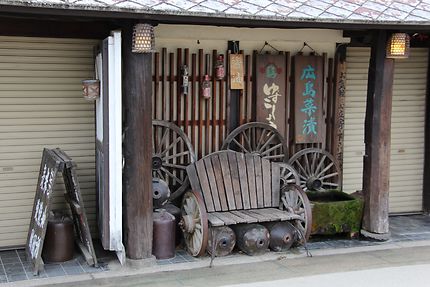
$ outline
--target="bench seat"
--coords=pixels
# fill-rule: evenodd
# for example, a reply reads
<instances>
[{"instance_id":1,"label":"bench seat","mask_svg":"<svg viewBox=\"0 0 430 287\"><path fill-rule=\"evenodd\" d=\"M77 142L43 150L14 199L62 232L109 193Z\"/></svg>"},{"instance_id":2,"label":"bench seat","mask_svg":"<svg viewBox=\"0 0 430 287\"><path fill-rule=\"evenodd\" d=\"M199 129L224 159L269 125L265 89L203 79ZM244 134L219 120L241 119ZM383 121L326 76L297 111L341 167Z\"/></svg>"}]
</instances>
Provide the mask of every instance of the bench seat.
<instances>
[{"instance_id":1,"label":"bench seat","mask_svg":"<svg viewBox=\"0 0 430 287\"><path fill-rule=\"evenodd\" d=\"M287 221L296 219L300 219L300 215L291 214L287 213L276 208L265 208L263 209L258 209L240 210L221 212L214 212L208 213L208 219L210 226L215 227L245 223L257 223L279 221Z\"/></svg>"}]
</instances>

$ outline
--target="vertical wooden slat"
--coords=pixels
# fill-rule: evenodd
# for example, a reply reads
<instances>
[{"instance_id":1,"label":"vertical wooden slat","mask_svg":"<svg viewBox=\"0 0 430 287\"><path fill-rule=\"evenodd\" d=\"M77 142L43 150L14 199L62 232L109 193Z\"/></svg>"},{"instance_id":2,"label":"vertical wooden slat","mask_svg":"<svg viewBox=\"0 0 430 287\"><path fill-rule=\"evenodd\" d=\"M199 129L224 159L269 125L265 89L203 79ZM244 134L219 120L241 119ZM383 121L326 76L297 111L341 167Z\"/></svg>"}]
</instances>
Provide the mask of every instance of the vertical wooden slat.
<instances>
[{"instance_id":1,"label":"vertical wooden slat","mask_svg":"<svg viewBox=\"0 0 430 287\"><path fill-rule=\"evenodd\" d=\"M253 156L255 169L255 180L256 186L257 204L258 208L260 208L264 207L264 200L263 181L263 177L261 159L259 156Z\"/></svg>"},{"instance_id":2,"label":"vertical wooden slat","mask_svg":"<svg viewBox=\"0 0 430 287\"><path fill-rule=\"evenodd\" d=\"M323 141L320 145L322 149L326 149L326 134L325 132L327 127L326 123L327 115L327 82L328 76L327 78L328 72L327 57L327 53L323 53L323 86L322 84L323 98L322 102L323 110L323 121L322 119L323 127Z\"/></svg>"},{"instance_id":3,"label":"vertical wooden slat","mask_svg":"<svg viewBox=\"0 0 430 287\"><path fill-rule=\"evenodd\" d=\"M191 103L191 141L195 151L197 154L198 147L195 140L196 138L196 127L197 123L196 118L197 108L198 106L196 102L196 83L197 79L196 75L197 69L197 59L196 54L192 53L191 68L191 78L190 76L191 81L190 85Z\"/></svg>"},{"instance_id":4,"label":"vertical wooden slat","mask_svg":"<svg viewBox=\"0 0 430 287\"><path fill-rule=\"evenodd\" d=\"M205 106L205 155L206 155L210 153L210 139L209 141L210 135L209 129L210 119L210 103L211 99L206 99L204 100ZM206 53L205 58L205 75L210 75L211 71L210 70L210 55Z\"/></svg>"},{"instance_id":5,"label":"vertical wooden slat","mask_svg":"<svg viewBox=\"0 0 430 287\"><path fill-rule=\"evenodd\" d=\"M199 108L198 130L198 157L201 158L203 154L202 147L203 149L202 143L203 145L202 139L203 141L203 115L204 101L202 100L201 93L201 87L203 80L203 63L204 65L203 58L203 50L199 49L198 59L199 61L199 68L198 75L199 83L197 91L197 100Z\"/></svg>"},{"instance_id":6,"label":"vertical wooden slat","mask_svg":"<svg viewBox=\"0 0 430 287\"><path fill-rule=\"evenodd\" d=\"M218 194L220 201L222 211L228 211L229 209L228 205L227 200L224 184L221 165L220 160L218 155L212 155L211 158L213 168L218 190Z\"/></svg>"},{"instance_id":7,"label":"vertical wooden slat","mask_svg":"<svg viewBox=\"0 0 430 287\"><path fill-rule=\"evenodd\" d=\"M247 169L249 193L250 201L251 208L257 208L257 195L255 181L255 169L253 156L250 154L245 154L245 160Z\"/></svg>"},{"instance_id":8,"label":"vertical wooden slat","mask_svg":"<svg viewBox=\"0 0 430 287\"><path fill-rule=\"evenodd\" d=\"M272 206L275 207L279 206L280 202L280 181L281 183L280 176L280 166L276 162L272 162L271 166L272 190Z\"/></svg>"},{"instance_id":9,"label":"vertical wooden slat","mask_svg":"<svg viewBox=\"0 0 430 287\"><path fill-rule=\"evenodd\" d=\"M169 68L170 66L169 75L169 121L173 122L174 120L174 83L175 79L174 60L174 53L169 53Z\"/></svg>"},{"instance_id":10,"label":"vertical wooden slat","mask_svg":"<svg viewBox=\"0 0 430 287\"><path fill-rule=\"evenodd\" d=\"M272 205L272 197L271 184L272 186L271 177L271 166L270 161L263 158L262 160L261 158L262 170L263 187L264 199L264 207L271 207Z\"/></svg>"},{"instance_id":11,"label":"vertical wooden slat","mask_svg":"<svg viewBox=\"0 0 430 287\"><path fill-rule=\"evenodd\" d=\"M202 195L203 195L206 206L208 212L212 212L215 211L214 203L212 197L209 182L209 180L207 176L205 165L203 160L198 160L195 165L202 190Z\"/></svg>"},{"instance_id":12,"label":"vertical wooden slat","mask_svg":"<svg viewBox=\"0 0 430 287\"><path fill-rule=\"evenodd\" d=\"M182 125L182 95L183 97L182 89L180 83L180 79L182 63L182 49L178 47L176 58L177 56L176 75L176 101L177 99L176 108L176 124L181 127Z\"/></svg>"},{"instance_id":13,"label":"vertical wooden slat","mask_svg":"<svg viewBox=\"0 0 430 287\"><path fill-rule=\"evenodd\" d=\"M334 101L333 88L333 60L331 57L328 61L327 90L327 106L326 129L326 147L327 151L333 154L332 145L332 135L335 131L333 127L334 114L333 105Z\"/></svg>"},{"instance_id":14,"label":"vertical wooden slat","mask_svg":"<svg viewBox=\"0 0 430 287\"><path fill-rule=\"evenodd\" d=\"M221 211L222 209L219 196L218 189L214 172L214 169L212 165L211 158L212 157L207 157L201 160L205 161L204 162L209 182L212 197L215 211Z\"/></svg>"},{"instance_id":15,"label":"vertical wooden slat","mask_svg":"<svg viewBox=\"0 0 430 287\"><path fill-rule=\"evenodd\" d=\"M166 96L166 87L167 67L167 49L163 47L162 52L162 67L161 74L162 78L161 87L161 102L162 106L161 115L161 120L166 120L167 109Z\"/></svg>"},{"instance_id":16,"label":"vertical wooden slat","mask_svg":"<svg viewBox=\"0 0 430 287\"><path fill-rule=\"evenodd\" d=\"M212 63L213 65L212 72L212 121L211 125L212 133L212 152L217 151L216 142L217 120L217 86L218 82L216 78L215 68L216 64L217 54L217 50L213 50L212 59L213 59Z\"/></svg>"},{"instance_id":17,"label":"vertical wooden slat","mask_svg":"<svg viewBox=\"0 0 430 287\"><path fill-rule=\"evenodd\" d=\"M246 85L244 90L239 90L238 96L239 98L238 111L239 115L238 119L239 123L239 125L242 125L244 123L245 105L244 97L244 93L246 90ZM243 50L242 50L238 53L243 54ZM244 80L243 78L242 80ZM246 79L246 76L245 77Z\"/></svg>"},{"instance_id":18,"label":"vertical wooden slat","mask_svg":"<svg viewBox=\"0 0 430 287\"><path fill-rule=\"evenodd\" d=\"M247 172L245 159L245 155L242 153L236 153L237 159L239 175L241 191L243 206L244 209L249 209L251 208L249 195L249 191L247 177Z\"/></svg>"},{"instance_id":19,"label":"vertical wooden slat","mask_svg":"<svg viewBox=\"0 0 430 287\"><path fill-rule=\"evenodd\" d=\"M159 90L160 81L159 76L160 78L160 56L159 52L156 52L154 58L154 72L155 76L154 95L154 118L157 119L158 119L159 115L158 114L159 106L160 98L159 100L160 88Z\"/></svg>"},{"instance_id":20,"label":"vertical wooden slat","mask_svg":"<svg viewBox=\"0 0 430 287\"><path fill-rule=\"evenodd\" d=\"M240 183L239 173L236 155L232 152L229 152L228 155L229 164L232 183L234 197L237 209L242 209L243 207L241 192Z\"/></svg>"},{"instance_id":21,"label":"vertical wooden slat","mask_svg":"<svg viewBox=\"0 0 430 287\"><path fill-rule=\"evenodd\" d=\"M226 152L223 152L219 154L219 158L221 166L221 170L223 177L223 181L224 183L226 196L228 204L230 210L235 209L236 209L235 199L234 198L234 194L231 177L231 173L230 171L228 157Z\"/></svg>"},{"instance_id":22,"label":"vertical wooden slat","mask_svg":"<svg viewBox=\"0 0 430 287\"><path fill-rule=\"evenodd\" d=\"M251 118L251 105L252 101L251 97L252 93L252 87L251 76L252 72L251 59L250 55L246 55L245 60L245 86L246 90L245 101L245 112L244 123L249 122L250 122Z\"/></svg>"},{"instance_id":23,"label":"vertical wooden slat","mask_svg":"<svg viewBox=\"0 0 430 287\"><path fill-rule=\"evenodd\" d=\"M220 83L219 103L220 107L219 114L219 146L221 147L225 137L225 123L224 119L225 119L224 113L225 109L225 96L226 98L225 91L226 91L225 86L226 86L227 80L222 79ZM227 78L229 74L228 54L224 61L225 65L226 72Z\"/></svg>"},{"instance_id":24,"label":"vertical wooden slat","mask_svg":"<svg viewBox=\"0 0 430 287\"><path fill-rule=\"evenodd\" d=\"M229 127L230 118L231 114L231 110L230 106L231 102L231 98L230 81L230 76L228 80L227 78L226 88L225 103L226 110L225 108L225 133L227 134L230 132ZM231 52L229 49L226 54L227 56L227 65L228 69L227 71L227 75L229 75L230 60L230 56Z\"/></svg>"},{"instance_id":25,"label":"vertical wooden slat","mask_svg":"<svg viewBox=\"0 0 430 287\"><path fill-rule=\"evenodd\" d=\"M184 95L184 130L185 134L189 136L189 95L187 94L188 95ZM186 65L189 69L189 50L187 47L185 50L185 54L184 65Z\"/></svg>"},{"instance_id":26,"label":"vertical wooden slat","mask_svg":"<svg viewBox=\"0 0 430 287\"><path fill-rule=\"evenodd\" d=\"M285 52L286 66L285 64L286 70L285 77L286 75L285 91L284 93L286 98L285 105L286 103L285 110L286 115L285 118L286 119L285 126L285 137L286 142L289 146L292 144L291 139L291 128L292 122L290 110L291 110L291 63L290 52ZM292 154L288 155L292 157Z\"/></svg>"}]
</instances>

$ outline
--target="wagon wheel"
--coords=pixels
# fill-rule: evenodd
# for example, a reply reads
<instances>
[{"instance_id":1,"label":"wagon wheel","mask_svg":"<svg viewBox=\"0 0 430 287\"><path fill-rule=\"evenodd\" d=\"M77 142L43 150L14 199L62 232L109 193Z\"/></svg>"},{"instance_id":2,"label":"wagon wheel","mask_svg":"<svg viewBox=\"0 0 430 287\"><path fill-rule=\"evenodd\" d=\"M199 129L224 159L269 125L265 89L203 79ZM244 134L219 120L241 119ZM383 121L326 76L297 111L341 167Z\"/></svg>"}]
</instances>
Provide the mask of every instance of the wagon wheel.
<instances>
[{"instance_id":1,"label":"wagon wheel","mask_svg":"<svg viewBox=\"0 0 430 287\"><path fill-rule=\"evenodd\" d=\"M152 172L153 176L161 179L168 183L171 193L170 201L180 197L189 185L186 169L188 165L197 159L190 141L183 131L177 126L169 122L157 120L153 120L152 125L152 145L153 149L152 164Z\"/></svg>"},{"instance_id":2,"label":"wagon wheel","mask_svg":"<svg viewBox=\"0 0 430 287\"><path fill-rule=\"evenodd\" d=\"M181 210L182 212L182 218L179 224L183 232L186 246L188 250L192 256L200 256L204 254L207 246L208 240L208 221L204 203L201 195L197 192L193 191L185 192L182 202Z\"/></svg>"},{"instance_id":3,"label":"wagon wheel","mask_svg":"<svg viewBox=\"0 0 430 287\"><path fill-rule=\"evenodd\" d=\"M293 155L289 161L289 164L298 171L300 179L300 187L305 191L311 190L322 191L332 189L336 189L340 187L340 176L339 167L336 161L332 155L324 150L312 148L308 148L300 151Z\"/></svg>"},{"instance_id":4,"label":"wagon wheel","mask_svg":"<svg viewBox=\"0 0 430 287\"><path fill-rule=\"evenodd\" d=\"M287 145L281 134L274 128L266 123L256 122L252 122L240 126L231 132L224 141L222 148L224 150L235 150L244 153L249 153L261 156L263 158L275 161L287 161Z\"/></svg>"},{"instance_id":5,"label":"wagon wheel","mask_svg":"<svg viewBox=\"0 0 430 287\"><path fill-rule=\"evenodd\" d=\"M301 218L293 220L293 224L301 233L306 240L308 240L311 233L312 223L312 212L310 202L305 192L297 185L291 184L283 187L281 191L281 207L288 212L294 215L297 215ZM299 239L303 241L303 238Z\"/></svg>"},{"instance_id":6,"label":"wagon wheel","mask_svg":"<svg viewBox=\"0 0 430 287\"><path fill-rule=\"evenodd\" d=\"M300 183L300 179L298 174L296 170L290 165L286 163L279 163L280 169L281 184L281 188L286 185L291 184L298 184Z\"/></svg>"}]
</instances>

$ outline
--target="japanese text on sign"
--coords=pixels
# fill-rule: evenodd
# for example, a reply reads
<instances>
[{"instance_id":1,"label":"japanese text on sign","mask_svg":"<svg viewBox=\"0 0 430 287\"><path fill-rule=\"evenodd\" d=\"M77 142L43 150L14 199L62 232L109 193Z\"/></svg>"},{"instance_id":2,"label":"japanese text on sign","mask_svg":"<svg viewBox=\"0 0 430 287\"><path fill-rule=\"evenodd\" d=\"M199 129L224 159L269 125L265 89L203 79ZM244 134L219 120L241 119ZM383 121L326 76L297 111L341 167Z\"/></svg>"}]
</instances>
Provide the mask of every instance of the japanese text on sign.
<instances>
[{"instance_id":1,"label":"japanese text on sign","mask_svg":"<svg viewBox=\"0 0 430 287\"><path fill-rule=\"evenodd\" d=\"M300 111L306 115L306 119L304 119L303 126L302 134L307 135L314 134L312 135L317 135L317 121L314 115L317 111L317 107L315 104L316 91L314 88L315 80L317 79L313 65L307 65L303 70L300 79L301 80L305 81L304 90L302 94L303 98L303 104Z\"/></svg>"}]
</instances>

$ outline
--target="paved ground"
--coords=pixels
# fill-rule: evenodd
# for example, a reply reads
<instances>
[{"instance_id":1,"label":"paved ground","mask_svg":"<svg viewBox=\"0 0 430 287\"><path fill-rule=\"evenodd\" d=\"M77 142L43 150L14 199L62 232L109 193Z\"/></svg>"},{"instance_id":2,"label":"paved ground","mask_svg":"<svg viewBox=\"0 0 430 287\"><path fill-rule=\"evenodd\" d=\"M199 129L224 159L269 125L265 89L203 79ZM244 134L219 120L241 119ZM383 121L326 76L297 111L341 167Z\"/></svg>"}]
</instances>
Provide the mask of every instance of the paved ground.
<instances>
[{"instance_id":1,"label":"paved ground","mask_svg":"<svg viewBox=\"0 0 430 287\"><path fill-rule=\"evenodd\" d=\"M223 266L208 267L190 270L176 271L109 278L101 278L78 282L64 283L60 285L66 287L78 286L82 287L91 286L175 286L224 286L238 284L245 284L240 286L322 286L377 286L375 280L379 281L378 286L425 286L430 270L430 246L417 246L382 250L330 255L309 257L292 259L286 258L271 261ZM381 284L380 280L394 283L394 285ZM421 281L425 285L417 285ZM426 280L420 281L425 276Z\"/></svg>"}]
</instances>

